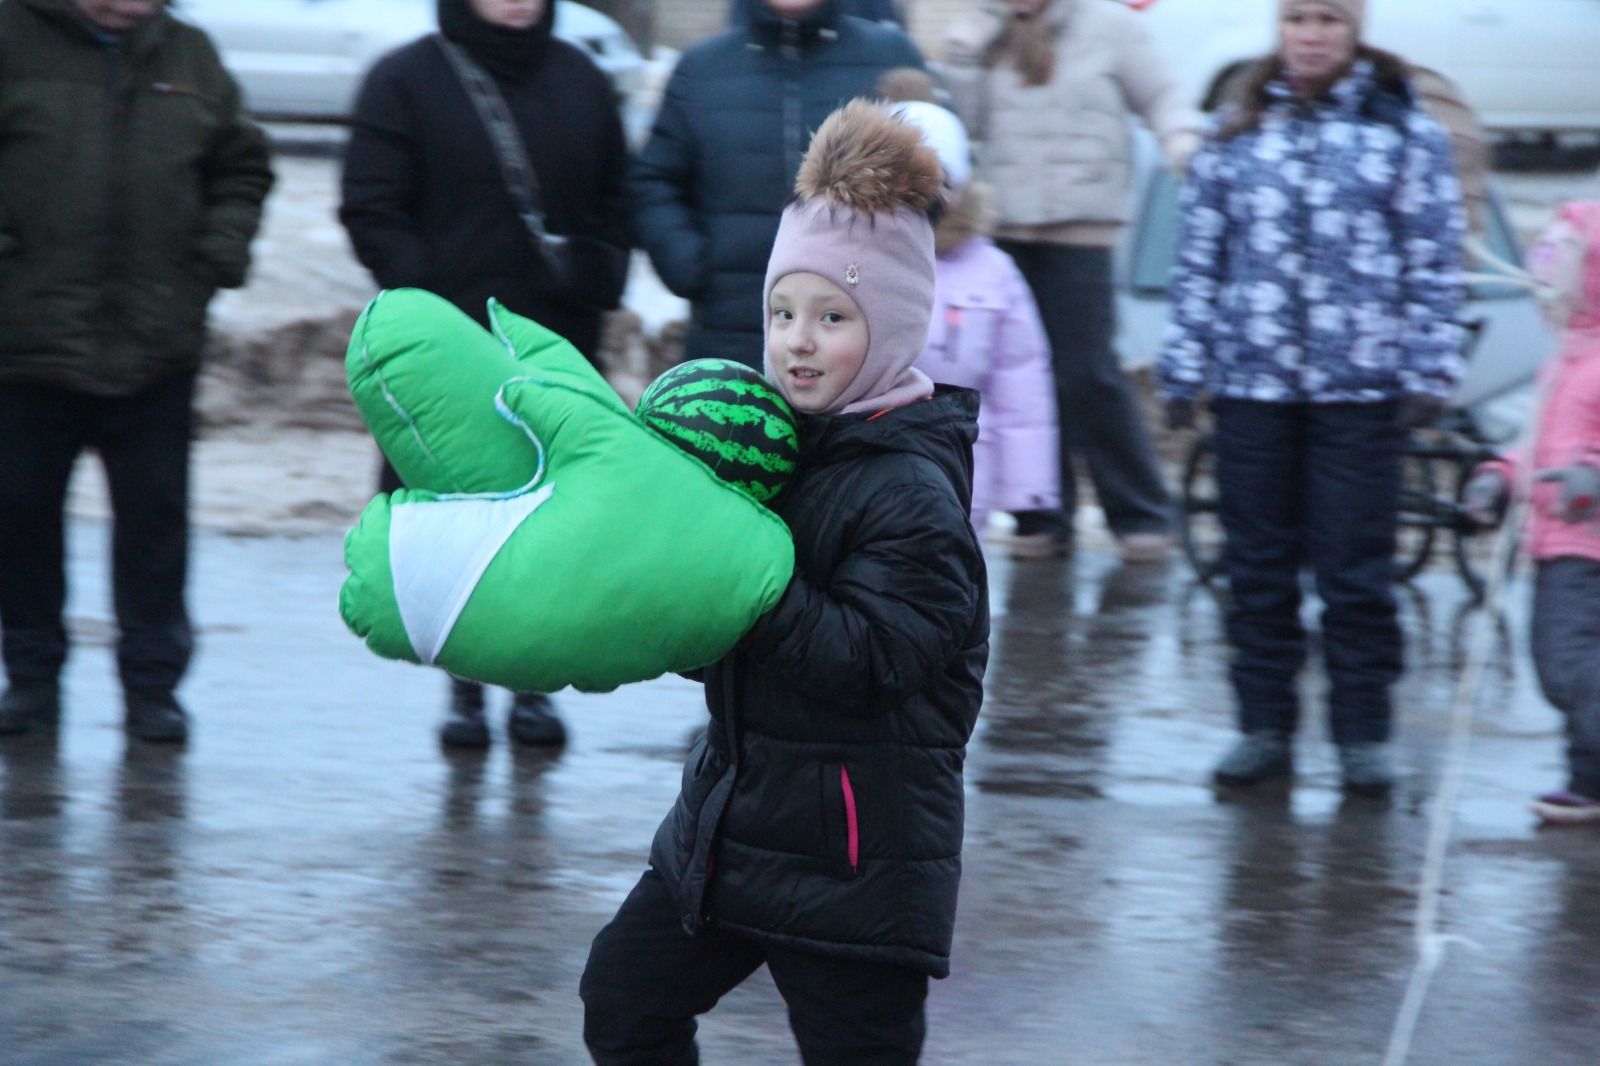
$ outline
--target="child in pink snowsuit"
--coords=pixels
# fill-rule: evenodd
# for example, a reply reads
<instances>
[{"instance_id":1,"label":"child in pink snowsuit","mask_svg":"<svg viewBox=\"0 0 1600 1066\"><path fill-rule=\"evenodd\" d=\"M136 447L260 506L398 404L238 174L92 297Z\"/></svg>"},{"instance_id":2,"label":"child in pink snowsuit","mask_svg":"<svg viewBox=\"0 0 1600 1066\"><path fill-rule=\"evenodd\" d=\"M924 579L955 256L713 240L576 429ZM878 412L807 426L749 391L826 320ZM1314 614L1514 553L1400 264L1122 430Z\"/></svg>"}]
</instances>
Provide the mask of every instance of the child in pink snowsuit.
<instances>
[{"instance_id":1,"label":"child in pink snowsuit","mask_svg":"<svg viewBox=\"0 0 1600 1066\"><path fill-rule=\"evenodd\" d=\"M991 209L986 186L969 178L966 134L954 114L929 102L901 104L902 116L920 126L945 167L947 207L935 229L936 271L934 305L926 346L915 366L937 383L972 389L980 393L979 437L974 449L972 522L981 535L991 508L1011 513L1054 512L1060 507L1058 426L1049 346L1032 293L1015 262L989 239ZM1060 546L1051 533L1015 535L1009 542L1012 556L1027 557L1057 554Z\"/></svg>"},{"instance_id":2,"label":"child in pink snowsuit","mask_svg":"<svg viewBox=\"0 0 1600 1066\"><path fill-rule=\"evenodd\" d=\"M1547 311L1561 332L1558 352L1542 372L1543 407L1531 457L1532 480L1526 546L1536 565L1532 626L1532 651L1542 691L1567 719L1569 780L1567 788L1542 795L1533 804L1533 812L1549 824L1600 823L1600 200L1566 204L1529 254L1530 273L1547 286ZM1468 513L1489 524L1499 520L1518 476L1514 458L1508 457L1481 466L1463 492Z\"/></svg>"}]
</instances>

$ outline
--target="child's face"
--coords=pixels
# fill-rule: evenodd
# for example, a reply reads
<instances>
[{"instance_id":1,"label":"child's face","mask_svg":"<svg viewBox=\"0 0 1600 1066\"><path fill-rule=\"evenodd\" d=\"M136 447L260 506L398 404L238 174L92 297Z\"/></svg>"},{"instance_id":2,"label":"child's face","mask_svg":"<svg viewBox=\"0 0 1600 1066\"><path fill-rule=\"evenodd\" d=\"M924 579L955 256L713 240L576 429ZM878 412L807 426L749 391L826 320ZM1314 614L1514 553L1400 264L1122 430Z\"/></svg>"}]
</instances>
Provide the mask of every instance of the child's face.
<instances>
[{"instance_id":1,"label":"child's face","mask_svg":"<svg viewBox=\"0 0 1600 1066\"><path fill-rule=\"evenodd\" d=\"M769 296L766 352L777 384L794 408L812 414L826 412L857 376L866 358L870 336L864 314L848 292L829 280L813 273L792 273L777 280Z\"/></svg>"}]
</instances>

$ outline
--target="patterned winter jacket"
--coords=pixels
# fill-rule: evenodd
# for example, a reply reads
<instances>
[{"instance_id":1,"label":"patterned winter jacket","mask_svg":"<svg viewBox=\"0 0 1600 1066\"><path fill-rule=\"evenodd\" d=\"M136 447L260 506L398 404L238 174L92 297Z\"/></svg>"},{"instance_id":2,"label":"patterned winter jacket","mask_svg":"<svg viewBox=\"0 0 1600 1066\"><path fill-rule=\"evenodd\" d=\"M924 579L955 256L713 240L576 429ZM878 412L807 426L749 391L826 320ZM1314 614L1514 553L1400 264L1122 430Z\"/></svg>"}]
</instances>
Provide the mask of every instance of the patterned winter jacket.
<instances>
[{"instance_id":1,"label":"patterned winter jacket","mask_svg":"<svg viewBox=\"0 0 1600 1066\"><path fill-rule=\"evenodd\" d=\"M1269 102L1258 128L1225 140L1213 135L1192 160L1181 200L1183 215L1173 293L1173 315L1158 369L1164 393L1177 397L1210 396L1271 402L1380 402L1410 392L1448 397L1462 370L1462 332L1456 321L1462 294L1459 270L1464 217L1446 131L1419 108L1406 85L1382 86L1365 58L1319 102L1301 103L1280 80L1268 85Z\"/></svg>"}]
</instances>

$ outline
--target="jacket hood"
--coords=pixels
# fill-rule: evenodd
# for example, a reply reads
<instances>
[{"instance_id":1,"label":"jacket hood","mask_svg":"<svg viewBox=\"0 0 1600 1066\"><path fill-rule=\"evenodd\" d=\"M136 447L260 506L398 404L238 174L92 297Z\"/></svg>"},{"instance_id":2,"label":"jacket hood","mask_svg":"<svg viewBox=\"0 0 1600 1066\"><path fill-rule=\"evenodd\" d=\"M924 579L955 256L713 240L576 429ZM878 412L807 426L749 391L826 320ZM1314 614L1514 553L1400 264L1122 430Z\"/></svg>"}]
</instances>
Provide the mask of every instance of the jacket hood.
<instances>
[{"instance_id":1,"label":"jacket hood","mask_svg":"<svg viewBox=\"0 0 1600 1066\"><path fill-rule=\"evenodd\" d=\"M972 448L978 433L979 393L969 389L938 385L932 398L895 408L879 415L808 415L800 417L799 438L802 464L828 465L851 460L868 453L897 452L922 456L936 463L949 479L965 507L970 510L972 486Z\"/></svg>"},{"instance_id":2,"label":"jacket hood","mask_svg":"<svg viewBox=\"0 0 1600 1066\"><path fill-rule=\"evenodd\" d=\"M992 236L997 214L992 191L983 181L973 181L963 188L935 225L935 253L941 259L951 256L967 245L973 238Z\"/></svg>"},{"instance_id":3,"label":"jacket hood","mask_svg":"<svg viewBox=\"0 0 1600 1066\"><path fill-rule=\"evenodd\" d=\"M1372 58L1362 57L1355 60L1348 71L1333 84L1324 98L1324 103L1337 112L1348 115L1364 115L1395 124L1400 124L1402 112L1419 106L1415 91L1407 78L1392 71L1382 70ZM1292 105L1295 101L1295 92L1280 66L1278 73L1265 87L1264 94L1270 103Z\"/></svg>"},{"instance_id":4,"label":"jacket hood","mask_svg":"<svg viewBox=\"0 0 1600 1066\"><path fill-rule=\"evenodd\" d=\"M1582 246L1582 258L1579 264L1574 294L1576 305L1567 325L1567 329L1582 334L1587 343L1584 351L1590 355L1600 353L1600 201L1571 201L1561 207L1558 217L1571 227Z\"/></svg>"},{"instance_id":5,"label":"jacket hood","mask_svg":"<svg viewBox=\"0 0 1600 1066\"><path fill-rule=\"evenodd\" d=\"M493 74L512 81L525 77L540 63L552 40L555 12L555 0L547 0L540 19L528 29L518 30L495 25L484 20L473 11L468 0L437 0L437 17L441 35L467 51L476 62Z\"/></svg>"},{"instance_id":6,"label":"jacket hood","mask_svg":"<svg viewBox=\"0 0 1600 1066\"><path fill-rule=\"evenodd\" d=\"M801 42L809 42L836 31L841 17L841 0L824 0L820 6L798 20L785 19L771 10L763 0L742 0L751 36L763 45L774 46L782 42L785 24L797 25Z\"/></svg>"}]
</instances>

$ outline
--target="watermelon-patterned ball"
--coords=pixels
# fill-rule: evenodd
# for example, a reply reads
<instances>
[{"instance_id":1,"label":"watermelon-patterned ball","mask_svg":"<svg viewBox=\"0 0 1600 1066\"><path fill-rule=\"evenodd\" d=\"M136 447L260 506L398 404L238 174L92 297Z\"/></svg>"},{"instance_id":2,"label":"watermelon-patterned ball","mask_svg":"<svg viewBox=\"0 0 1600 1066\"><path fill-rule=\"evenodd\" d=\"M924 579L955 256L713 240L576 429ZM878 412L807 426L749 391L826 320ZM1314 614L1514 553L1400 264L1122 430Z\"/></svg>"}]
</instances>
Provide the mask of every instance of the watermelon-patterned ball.
<instances>
[{"instance_id":1,"label":"watermelon-patterned ball","mask_svg":"<svg viewBox=\"0 0 1600 1066\"><path fill-rule=\"evenodd\" d=\"M646 388L637 406L637 415L652 429L705 464L724 481L762 503L772 501L783 489L794 471L799 453L794 413L785 399L759 372L743 364L727 359L690 360L665 372Z\"/></svg>"}]
</instances>

